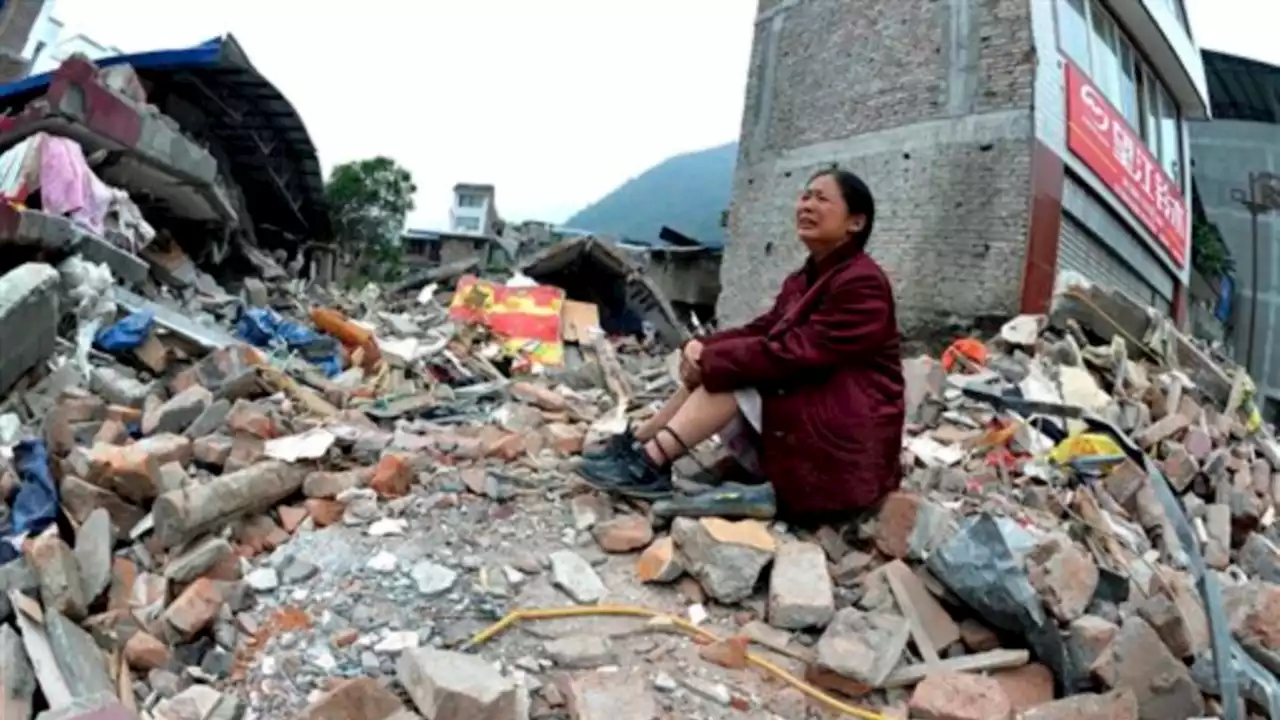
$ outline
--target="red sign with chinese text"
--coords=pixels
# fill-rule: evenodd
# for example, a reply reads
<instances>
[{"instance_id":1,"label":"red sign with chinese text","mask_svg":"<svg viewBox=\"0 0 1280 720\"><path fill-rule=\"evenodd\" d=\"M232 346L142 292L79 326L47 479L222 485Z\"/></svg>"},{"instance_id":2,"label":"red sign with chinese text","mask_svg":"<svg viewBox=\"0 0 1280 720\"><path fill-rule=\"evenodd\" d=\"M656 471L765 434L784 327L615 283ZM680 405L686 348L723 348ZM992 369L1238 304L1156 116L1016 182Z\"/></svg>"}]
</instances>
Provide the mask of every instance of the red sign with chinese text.
<instances>
[{"instance_id":1,"label":"red sign with chinese text","mask_svg":"<svg viewBox=\"0 0 1280 720\"><path fill-rule=\"evenodd\" d=\"M1189 244L1187 207L1179 188L1167 174L1141 138L1091 81L1070 62L1066 62L1068 147L1133 213L1158 240L1178 267L1185 267Z\"/></svg>"}]
</instances>

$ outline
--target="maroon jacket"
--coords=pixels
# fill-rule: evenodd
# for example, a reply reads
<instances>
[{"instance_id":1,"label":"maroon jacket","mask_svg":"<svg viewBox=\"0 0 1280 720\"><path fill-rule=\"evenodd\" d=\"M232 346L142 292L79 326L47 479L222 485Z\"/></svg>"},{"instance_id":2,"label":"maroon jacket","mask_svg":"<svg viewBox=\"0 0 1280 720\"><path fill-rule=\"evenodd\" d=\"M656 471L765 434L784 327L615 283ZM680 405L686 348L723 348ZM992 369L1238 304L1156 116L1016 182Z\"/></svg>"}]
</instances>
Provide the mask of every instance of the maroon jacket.
<instances>
[{"instance_id":1,"label":"maroon jacket","mask_svg":"<svg viewBox=\"0 0 1280 720\"><path fill-rule=\"evenodd\" d=\"M700 365L704 387L713 393L756 387L763 399L760 457L764 475L775 487L781 511L793 515L842 513L872 506L901 483L900 457L905 411L900 344L891 285L881 268L867 255L846 244L816 264L811 260L786 278L771 310L743 327L712 334L705 339Z\"/></svg>"}]
</instances>

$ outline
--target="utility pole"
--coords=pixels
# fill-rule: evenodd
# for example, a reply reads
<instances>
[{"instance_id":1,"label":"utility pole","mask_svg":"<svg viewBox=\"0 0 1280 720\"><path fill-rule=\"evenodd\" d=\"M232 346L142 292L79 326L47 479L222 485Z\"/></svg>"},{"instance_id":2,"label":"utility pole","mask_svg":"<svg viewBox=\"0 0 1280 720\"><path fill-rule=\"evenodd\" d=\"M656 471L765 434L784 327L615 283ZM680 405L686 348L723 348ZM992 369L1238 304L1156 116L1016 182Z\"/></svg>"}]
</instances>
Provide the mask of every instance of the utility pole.
<instances>
[{"instance_id":1,"label":"utility pole","mask_svg":"<svg viewBox=\"0 0 1280 720\"><path fill-rule=\"evenodd\" d=\"M1251 257L1252 273L1249 323L1244 364L1251 376L1256 376L1254 364L1254 351L1259 289L1259 250L1260 216L1280 209L1280 176L1267 172L1250 173L1249 177L1248 190L1234 189L1231 193L1232 199L1242 204L1251 215Z\"/></svg>"}]
</instances>

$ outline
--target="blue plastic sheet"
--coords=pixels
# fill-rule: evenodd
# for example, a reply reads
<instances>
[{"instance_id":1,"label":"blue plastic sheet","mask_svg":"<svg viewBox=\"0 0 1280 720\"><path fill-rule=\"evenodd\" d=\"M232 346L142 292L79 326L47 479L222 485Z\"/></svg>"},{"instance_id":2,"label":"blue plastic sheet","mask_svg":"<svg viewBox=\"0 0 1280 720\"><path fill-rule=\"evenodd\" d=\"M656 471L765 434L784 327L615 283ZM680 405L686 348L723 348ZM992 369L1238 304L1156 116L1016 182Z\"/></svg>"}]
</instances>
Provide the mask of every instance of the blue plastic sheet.
<instances>
[{"instance_id":1,"label":"blue plastic sheet","mask_svg":"<svg viewBox=\"0 0 1280 720\"><path fill-rule=\"evenodd\" d=\"M311 363L320 367L326 376L333 377L342 372L341 355L341 344L334 338L321 334L310 328L284 318L272 310L263 308L248 308L242 310L236 325L236 336L257 347L270 349L282 346L300 354Z\"/></svg>"},{"instance_id":2,"label":"blue plastic sheet","mask_svg":"<svg viewBox=\"0 0 1280 720\"><path fill-rule=\"evenodd\" d=\"M139 311L131 314L111 325L99 331L95 338L94 343L100 350L110 353L119 353L135 349L141 346L148 338L155 322L155 315L150 311Z\"/></svg>"},{"instance_id":3,"label":"blue plastic sheet","mask_svg":"<svg viewBox=\"0 0 1280 720\"><path fill-rule=\"evenodd\" d=\"M6 527L0 528L6 542L0 543L0 565L18 557L18 552L11 539L38 534L56 522L58 510L58 494L49 468L47 448L43 440L32 439L20 442L14 449L14 459L20 482Z\"/></svg>"}]
</instances>

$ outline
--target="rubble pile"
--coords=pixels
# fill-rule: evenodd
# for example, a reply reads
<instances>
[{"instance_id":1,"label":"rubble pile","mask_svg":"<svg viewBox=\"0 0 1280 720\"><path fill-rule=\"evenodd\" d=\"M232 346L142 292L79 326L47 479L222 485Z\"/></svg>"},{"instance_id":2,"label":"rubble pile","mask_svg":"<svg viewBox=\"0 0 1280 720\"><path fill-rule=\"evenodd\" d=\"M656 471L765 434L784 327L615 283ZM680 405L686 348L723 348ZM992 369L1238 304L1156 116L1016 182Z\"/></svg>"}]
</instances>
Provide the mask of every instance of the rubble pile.
<instances>
[{"instance_id":1,"label":"rubble pile","mask_svg":"<svg viewBox=\"0 0 1280 720\"><path fill-rule=\"evenodd\" d=\"M84 374L71 332L0 407L0 444L8 459L1 482L12 509L0 573L5 717L71 718L108 706L122 718L472 718L837 717L863 707L867 717L977 718L1209 718L1222 710L1212 626L1195 574L1202 562L1232 640L1230 681L1259 718L1271 707L1280 590L1274 522L1280 463L1275 442L1251 414L1247 376L1229 370L1226 397L1193 381L1205 368L1176 368L1147 351L1135 361L1122 339L1101 345L1072 318L1018 317L990 342L961 341L941 356L906 360L908 415L904 482L867 521L809 531L756 520L681 517L662 527L637 503L612 501L575 482L572 465L583 446L646 416L676 385L663 352L580 328L556 350L558 369L529 360L550 351L492 335L470 279L456 295L432 288L405 298L369 288L355 294L253 280L217 305L197 290L166 299L171 313L207 316L199 332L121 309L101 323ZM495 637L477 634L517 609L538 617ZM215 330L228 340L212 350L200 346ZM1161 500L1161 482L1176 500L1175 513Z\"/></svg>"}]
</instances>

